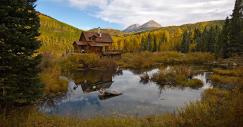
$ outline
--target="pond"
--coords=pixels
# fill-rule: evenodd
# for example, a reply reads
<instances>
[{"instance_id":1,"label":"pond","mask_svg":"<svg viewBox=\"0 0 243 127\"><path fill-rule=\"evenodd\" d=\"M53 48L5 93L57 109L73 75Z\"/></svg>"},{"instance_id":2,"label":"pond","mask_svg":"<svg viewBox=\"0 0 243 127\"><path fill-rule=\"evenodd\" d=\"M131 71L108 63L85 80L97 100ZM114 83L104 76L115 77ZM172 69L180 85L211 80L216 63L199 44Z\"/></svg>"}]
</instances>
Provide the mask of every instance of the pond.
<instances>
[{"instance_id":1,"label":"pond","mask_svg":"<svg viewBox=\"0 0 243 127\"><path fill-rule=\"evenodd\" d=\"M210 81L208 81L208 73L204 72L193 76L193 78L199 79L203 81L203 87L196 89L164 86L162 87L151 81L145 83L140 81L142 73L134 71L128 70L121 70L115 73L109 72L94 71L82 72L77 72L72 75L70 79L64 77L60 77L69 81L68 85L68 89L65 95L46 100L45 102L39 105L39 110L44 113L55 115L75 117L84 118L91 118L101 116L136 116L136 117L152 115L157 115L170 112L174 112L178 109L193 101L200 100L202 92L206 89L211 87ZM117 91L122 93L121 95L113 97L103 98L99 97L100 93L97 91L101 89L107 89L111 91ZM146 71L150 77L155 73L159 71L159 69L151 69L153 70Z\"/></svg>"}]
</instances>

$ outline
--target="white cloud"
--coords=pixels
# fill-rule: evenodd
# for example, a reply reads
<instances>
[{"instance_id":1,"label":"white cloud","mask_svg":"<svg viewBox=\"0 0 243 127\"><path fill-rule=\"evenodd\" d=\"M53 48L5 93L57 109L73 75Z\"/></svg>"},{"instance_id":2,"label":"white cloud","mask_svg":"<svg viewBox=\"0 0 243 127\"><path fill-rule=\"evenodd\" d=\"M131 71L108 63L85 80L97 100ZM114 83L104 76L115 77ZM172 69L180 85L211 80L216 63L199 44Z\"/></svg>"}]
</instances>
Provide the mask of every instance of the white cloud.
<instances>
[{"instance_id":1,"label":"white cloud","mask_svg":"<svg viewBox=\"0 0 243 127\"><path fill-rule=\"evenodd\" d=\"M70 5L75 6L81 9L86 9L84 8L95 6L101 8L105 7L106 5L107 7L108 1L109 0L67 0L72 4Z\"/></svg>"},{"instance_id":2,"label":"white cloud","mask_svg":"<svg viewBox=\"0 0 243 127\"><path fill-rule=\"evenodd\" d=\"M208 20L223 19L227 16L231 14L233 9L234 4L235 0L68 0L72 6L82 9L86 9L90 7L97 7L99 11L95 12L91 14L102 19L109 22L118 23L127 26L132 24L137 23L141 24L151 19L155 20L160 23L164 26L171 25L177 25L187 23L202 21Z\"/></svg>"}]
</instances>

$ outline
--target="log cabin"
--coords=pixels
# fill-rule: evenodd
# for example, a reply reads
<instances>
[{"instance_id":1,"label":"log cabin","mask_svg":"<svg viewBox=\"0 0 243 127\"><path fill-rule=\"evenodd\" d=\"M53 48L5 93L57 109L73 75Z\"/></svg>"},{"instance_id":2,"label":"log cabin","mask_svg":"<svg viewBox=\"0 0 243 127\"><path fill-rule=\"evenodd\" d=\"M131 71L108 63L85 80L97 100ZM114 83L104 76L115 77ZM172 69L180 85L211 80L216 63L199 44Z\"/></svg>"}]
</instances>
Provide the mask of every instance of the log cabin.
<instances>
[{"instance_id":1,"label":"log cabin","mask_svg":"<svg viewBox=\"0 0 243 127\"><path fill-rule=\"evenodd\" d=\"M95 53L101 56L106 57L119 57L121 56L121 52L120 51L110 50L113 42L111 36L107 33L101 33L99 28L98 32L82 32L79 40L74 42L73 44L74 48L74 52L77 53Z\"/></svg>"}]
</instances>

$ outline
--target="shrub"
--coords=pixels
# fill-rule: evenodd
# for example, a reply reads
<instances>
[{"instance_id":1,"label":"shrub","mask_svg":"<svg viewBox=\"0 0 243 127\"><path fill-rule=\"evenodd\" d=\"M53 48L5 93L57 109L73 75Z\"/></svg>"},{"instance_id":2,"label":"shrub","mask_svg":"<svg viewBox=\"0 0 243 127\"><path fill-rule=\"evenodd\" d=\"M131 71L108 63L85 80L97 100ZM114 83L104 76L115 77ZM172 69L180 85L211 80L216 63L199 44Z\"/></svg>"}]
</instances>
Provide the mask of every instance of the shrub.
<instances>
[{"instance_id":1,"label":"shrub","mask_svg":"<svg viewBox=\"0 0 243 127\"><path fill-rule=\"evenodd\" d=\"M40 79L41 81L44 85L44 93L47 94L55 93L59 92L63 92L67 90L67 85L68 81L62 80L59 78L61 75L61 68L59 66L55 65L55 66L50 67L43 70L40 74Z\"/></svg>"}]
</instances>

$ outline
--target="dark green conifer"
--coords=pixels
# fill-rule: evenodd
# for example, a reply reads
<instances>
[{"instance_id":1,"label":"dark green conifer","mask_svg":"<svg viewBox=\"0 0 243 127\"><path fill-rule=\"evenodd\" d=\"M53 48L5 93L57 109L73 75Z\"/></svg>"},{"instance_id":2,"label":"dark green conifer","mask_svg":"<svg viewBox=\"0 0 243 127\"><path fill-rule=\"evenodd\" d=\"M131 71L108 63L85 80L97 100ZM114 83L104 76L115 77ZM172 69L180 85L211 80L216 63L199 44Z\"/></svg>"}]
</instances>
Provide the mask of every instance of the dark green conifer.
<instances>
[{"instance_id":1,"label":"dark green conifer","mask_svg":"<svg viewBox=\"0 0 243 127\"><path fill-rule=\"evenodd\" d=\"M230 21L229 36L229 43L231 44L228 44L226 51L227 56L231 56L238 55L242 54L243 50L243 43L241 37L242 37L241 32L243 28L242 23L242 9L241 11L242 5L242 0L236 0L235 7L233 11L232 18Z\"/></svg>"},{"instance_id":2,"label":"dark green conifer","mask_svg":"<svg viewBox=\"0 0 243 127\"><path fill-rule=\"evenodd\" d=\"M228 54L229 54L227 48L230 44L229 40L230 41L229 37L230 39L229 35L230 31L230 20L228 16L225 21L225 25L224 23L223 29L220 35L219 39L217 43L217 48L216 52L218 56L221 56L225 58L229 57Z\"/></svg>"},{"instance_id":3,"label":"dark green conifer","mask_svg":"<svg viewBox=\"0 0 243 127\"><path fill-rule=\"evenodd\" d=\"M190 40L190 35L191 35L189 31L185 31L183 34L181 46L181 52L185 53L189 52Z\"/></svg>"},{"instance_id":4,"label":"dark green conifer","mask_svg":"<svg viewBox=\"0 0 243 127\"><path fill-rule=\"evenodd\" d=\"M1 50L0 59L1 63L0 68L1 72L0 96L0 103L3 104L24 104L32 102L40 95L40 84L37 75L39 71L38 66L40 62L40 57L35 54L36 50L40 47L40 43L37 39L37 36L39 36L39 29L40 25L38 15L34 8L35 8L35 0L1 0L0 9L0 52Z\"/></svg>"}]
</instances>

